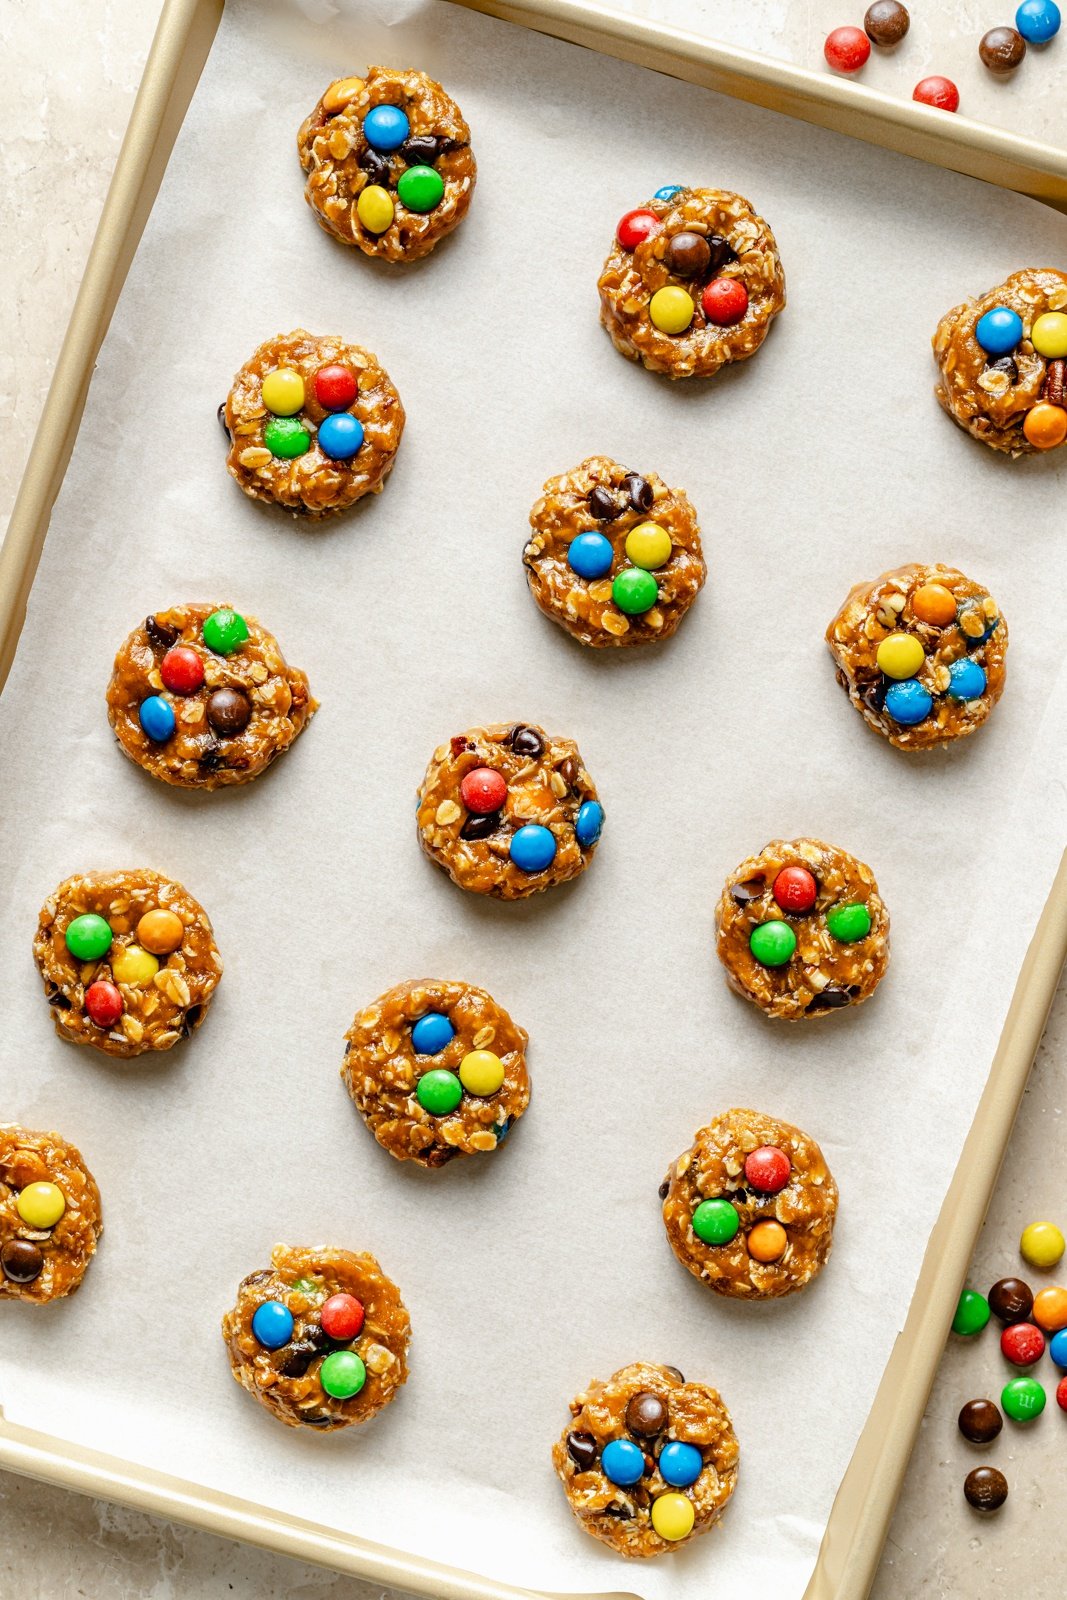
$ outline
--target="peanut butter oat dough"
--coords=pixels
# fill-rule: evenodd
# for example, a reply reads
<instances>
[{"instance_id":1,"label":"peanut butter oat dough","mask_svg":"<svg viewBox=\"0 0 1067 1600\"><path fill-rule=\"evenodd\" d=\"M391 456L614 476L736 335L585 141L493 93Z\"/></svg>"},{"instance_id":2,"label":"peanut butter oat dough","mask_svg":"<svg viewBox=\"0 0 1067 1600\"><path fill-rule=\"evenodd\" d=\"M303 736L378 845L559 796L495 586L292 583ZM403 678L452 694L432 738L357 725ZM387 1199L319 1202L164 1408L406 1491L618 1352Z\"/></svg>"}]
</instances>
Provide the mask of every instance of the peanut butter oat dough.
<instances>
[{"instance_id":1,"label":"peanut butter oat dough","mask_svg":"<svg viewBox=\"0 0 1067 1600\"><path fill-rule=\"evenodd\" d=\"M529 1037L485 991L464 983L423 979L399 984L357 1014L349 1032L341 1077L377 1142L394 1157L436 1168L457 1156L494 1151L529 1104L530 1088L524 1053Z\"/></svg>"},{"instance_id":2,"label":"peanut butter oat dough","mask_svg":"<svg viewBox=\"0 0 1067 1600\"><path fill-rule=\"evenodd\" d=\"M423 849L463 889L508 900L522 898L575 877L585 869L594 854L604 820L596 789L573 739L549 736L537 725L509 723L472 728L436 749L417 795L417 825Z\"/></svg>"},{"instance_id":3,"label":"peanut butter oat dough","mask_svg":"<svg viewBox=\"0 0 1067 1600\"><path fill-rule=\"evenodd\" d=\"M235 1379L282 1422L325 1432L366 1421L390 1402L406 1381L410 1318L397 1289L372 1255L333 1248L278 1246L272 1250L272 1267L251 1273L239 1285L236 1303L222 1318L222 1332Z\"/></svg>"},{"instance_id":4,"label":"peanut butter oat dough","mask_svg":"<svg viewBox=\"0 0 1067 1600\"><path fill-rule=\"evenodd\" d=\"M0 1299L18 1299L41 1305L69 1294L78 1289L102 1233L101 1202L97 1186L79 1151L55 1132L37 1132L12 1124L0 1125Z\"/></svg>"},{"instance_id":5,"label":"peanut butter oat dough","mask_svg":"<svg viewBox=\"0 0 1067 1600\"><path fill-rule=\"evenodd\" d=\"M582 1528L623 1556L641 1558L665 1553L704 1533L719 1520L736 1486L739 1451L730 1416L717 1391L705 1382L687 1382L676 1368L637 1361L615 1372L608 1380L595 1380L570 1403L571 1420L552 1449L553 1463L565 1489L569 1505Z\"/></svg>"},{"instance_id":6,"label":"peanut butter oat dough","mask_svg":"<svg viewBox=\"0 0 1067 1600\"><path fill-rule=\"evenodd\" d=\"M590 457L573 470L548 480L530 515L532 533L522 554L532 595L543 612L582 643L598 647L636 645L672 636L705 581L706 571L696 514L684 491L670 488L656 475L631 472L607 456Z\"/></svg>"},{"instance_id":7,"label":"peanut butter oat dough","mask_svg":"<svg viewBox=\"0 0 1067 1600\"><path fill-rule=\"evenodd\" d=\"M182 885L147 869L78 874L64 881L42 906L33 951L59 1036L74 1043L91 1045L112 1056L127 1058L173 1046L201 1025L223 971L208 915Z\"/></svg>"},{"instance_id":8,"label":"peanut butter oat dough","mask_svg":"<svg viewBox=\"0 0 1067 1600\"><path fill-rule=\"evenodd\" d=\"M1052 268L1026 268L1013 274L1002 284L949 310L940 320L932 342L940 376L934 392L943 409L973 437L992 448L1015 457L1059 445L1067 435L1067 414L1064 410L1065 364L1059 341L1051 340L1044 355L1034 344L1034 324L1049 313L1061 318L1067 306L1067 274ZM988 324L978 325L990 312L1009 312ZM1012 338L1011 313L1017 318L1017 338ZM1046 343L1039 329L1037 343ZM991 346L984 349L978 334Z\"/></svg>"},{"instance_id":9,"label":"peanut butter oat dough","mask_svg":"<svg viewBox=\"0 0 1067 1600\"><path fill-rule=\"evenodd\" d=\"M782 1297L804 1287L823 1269L831 1251L838 1192L818 1145L796 1127L753 1110L734 1107L697 1132L692 1147L673 1163L660 1190L664 1223L671 1248L681 1264L719 1294L730 1298L759 1299Z\"/></svg>"},{"instance_id":10,"label":"peanut butter oat dough","mask_svg":"<svg viewBox=\"0 0 1067 1600\"><path fill-rule=\"evenodd\" d=\"M1004 690L1008 630L996 604L987 591L953 567L914 563L886 572L872 582L857 583L827 629L826 638L841 683L868 726L902 750L925 749L972 734L989 716Z\"/></svg>"},{"instance_id":11,"label":"peanut butter oat dough","mask_svg":"<svg viewBox=\"0 0 1067 1600\"><path fill-rule=\"evenodd\" d=\"M298 153L307 177L304 196L321 226L343 243L357 246L363 253L393 262L414 261L426 255L466 216L477 176L469 129L459 109L442 87L423 73L374 66L362 77L343 78L332 83L298 132ZM367 115L379 107L387 108L385 116Z\"/></svg>"},{"instance_id":12,"label":"peanut butter oat dough","mask_svg":"<svg viewBox=\"0 0 1067 1600\"><path fill-rule=\"evenodd\" d=\"M771 1016L792 1020L821 1015L868 999L883 977L889 960L889 918L870 868L844 851L816 839L802 838L791 841L773 840L757 855L745 860L728 878L717 907L717 949L731 987Z\"/></svg>"},{"instance_id":13,"label":"peanut butter oat dough","mask_svg":"<svg viewBox=\"0 0 1067 1600\"><path fill-rule=\"evenodd\" d=\"M227 469L248 496L317 518L346 509L368 493L379 493L394 461L406 419L397 390L373 354L336 336L317 336L301 328L265 341L236 375L221 415L230 438Z\"/></svg>"},{"instance_id":14,"label":"peanut butter oat dough","mask_svg":"<svg viewBox=\"0 0 1067 1600\"><path fill-rule=\"evenodd\" d=\"M188 602L151 614L127 638L117 654L107 694L109 720L124 753L152 776L170 784L189 788L210 789L251 781L292 744L317 709L304 672L287 665L276 639L254 619L226 608Z\"/></svg>"},{"instance_id":15,"label":"peanut butter oat dough","mask_svg":"<svg viewBox=\"0 0 1067 1600\"><path fill-rule=\"evenodd\" d=\"M623 217L598 281L602 320L619 352L670 378L711 377L725 364L746 359L759 350L773 319L785 305L785 281L773 233L744 197L727 191L671 185L659 190L649 203Z\"/></svg>"}]
</instances>

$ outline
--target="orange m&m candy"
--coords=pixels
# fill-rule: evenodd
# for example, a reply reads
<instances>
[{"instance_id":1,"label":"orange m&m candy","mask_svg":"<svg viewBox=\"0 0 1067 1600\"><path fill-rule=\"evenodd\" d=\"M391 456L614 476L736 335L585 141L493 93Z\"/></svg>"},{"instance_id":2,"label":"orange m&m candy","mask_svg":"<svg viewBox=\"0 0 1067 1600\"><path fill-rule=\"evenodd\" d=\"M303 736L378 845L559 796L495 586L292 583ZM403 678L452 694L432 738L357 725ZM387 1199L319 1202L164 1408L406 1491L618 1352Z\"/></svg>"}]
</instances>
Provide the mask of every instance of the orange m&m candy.
<instances>
[{"instance_id":1,"label":"orange m&m candy","mask_svg":"<svg viewBox=\"0 0 1067 1600\"><path fill-rule=\"evenodd\" d=\"M1059 446L1067 436L1067 410L1046 402L1038 402L1026 415L1023 422L1023 431L1028 441L1037 449L1050 449Z\"/></svg>"},{"instance_id":2,"label":"orange m&m candy","mask_svg":"<svg viewBox=\"0 0 1067 1600\"><path fill-rule=\"evenodd\" d=\"M1067 1287L1052 1286L1041 1290L1035 1297L1032 1310L1033 1320L1048 1333L1057 1332L1067 1326Z\"/></svg>"},{"instance_id":3,"label":"orange m&m candy","mask_svg":"<svg viewBox=\"0 0 1067 1600\"><path fill-rule=\"evenodd\" d=\"M925 584L917 588L912 596L912 609L916 619L934 626L945 627L955 621L957 612L956 601L951 591L943 584L934 582Z\"/></svg>"},{"instance_id":4,"label":"orange m&m candy","mask_svg":"<svg viewBox=\"0 0 1067 1600\"><path fill-rule=\"evenodd\" d=\"M753 1259L765 1263L777 1261L785 1251L787 1244L787 1236L783 1227L776 1221L767 1220L755 1224L747 1236L746 1243L749 1254Z\"/></svg>"}]
</instances>

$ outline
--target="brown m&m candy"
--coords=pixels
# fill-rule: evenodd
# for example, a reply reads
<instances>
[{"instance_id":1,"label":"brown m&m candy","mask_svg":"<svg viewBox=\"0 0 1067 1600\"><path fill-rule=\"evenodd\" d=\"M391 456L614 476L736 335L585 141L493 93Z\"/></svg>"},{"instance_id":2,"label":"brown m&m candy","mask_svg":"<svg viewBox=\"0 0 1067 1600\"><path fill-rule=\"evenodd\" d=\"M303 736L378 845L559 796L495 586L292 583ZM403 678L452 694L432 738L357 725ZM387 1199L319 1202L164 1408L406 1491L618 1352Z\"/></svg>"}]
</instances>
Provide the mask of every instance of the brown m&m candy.
<instances>
[{"instance_id":1,"label":"brown m&m candy","mask_svg":"<svg viewBox=\"0 0 1067 1600\"><path fill-rule=\"evenodd\" d=\"M891 48L900 42L907 33L910 25L910 17L906 7L897 0L874 0L864 15L864 31L873 43L883 48Z\"/></svg>"},{"instance_id":2,"label":"brown m&m candy","mask_svg":"<svg viewBox=\"0 0 1067 1600\"><path fill-rule=\"evenodd\" d=\"M7 1241L0 1252L0 1268L7 1279L17 1284L24 1284L32 1282L39 1276L44 1266L44 1257L38 1246L31 1241L20 1238L14 1238Z\"/></svg>"},{"instance_id":3,"label":"brown m&m candy","mask_svg":"<svg viewBox=\"0 0 1067 1600\"><path fill-rule=\"evenodd\" d=\"M707 240L703 235L688 231L682 231L671 237L667 247L667 259L670 270L678 276L688 278L701 276L710 268L711 250Z\"/></svg>"},{"instance_id":4,"label":"brown m&m candy","mask_svg":"<svg viewBox=\"0 0 1067 1600\"><path fill-rule=\"evenodd\" d=\"M995 75L1005 76L1013 72L1021 63L1026 53L1026 43L1022 35L1015 29L1009 26L998 26L988 31L982 38L979 45L979 55L984 66Z\"/></svg>"},{"instance_id":5,"label":"brown m&m candy","mask_svg":"<svg viewBox=\"0 0 1067 1600\"><path fill-rule=\"evenodd\" d=\"M650 1391L640 1391L632 1396L627 1405L625 1415L626 1425L631 1433L644 1437L653 1437L662 1431L668 1420L668 1408L658 1395Z\"/></svg>"},{"instance_id":6,"label":"brown m&m candy","mask_svg":"<svg viewBox=\"0 0 1067 1600\"><path fill-rule=\"evenodd\" d=\"M967 1402L962 1408L958 1417L959 1432L970 1442L978 1444L987 1444L999 1435L1003 1427L1003 1419L999 1408L989 1399L981 1398Z\"/></svg>"},{"instance_id":7,"label":"brown m&m candy","mask_svg":"<svg viewBox=\"0 0 1067 1600\"><path fill-rule=\"evenodd\" d=\"M1004 1503L1008 1494L1008 1486L1006 1478L997 1468L984 1466L973 1469L964 1480L964 1494L969 1504L976 1509L987 1512L997 1511Z\"/></svg>"},{"instance_id":8,"label":"brown m&m candy","mask_svg":"<svg viewBox=\"0 0 1067 1600\"><path fill-rule=\"evenodd\" d=\"M993 1314L1004 1324L1011 1324L1027 1320L1032 1309L1033 1299L1032 1292L1026 1283L1014 1276L997 1281L992 1287L988 1296L988 1303Z\"/></svg>"}]
</instances>

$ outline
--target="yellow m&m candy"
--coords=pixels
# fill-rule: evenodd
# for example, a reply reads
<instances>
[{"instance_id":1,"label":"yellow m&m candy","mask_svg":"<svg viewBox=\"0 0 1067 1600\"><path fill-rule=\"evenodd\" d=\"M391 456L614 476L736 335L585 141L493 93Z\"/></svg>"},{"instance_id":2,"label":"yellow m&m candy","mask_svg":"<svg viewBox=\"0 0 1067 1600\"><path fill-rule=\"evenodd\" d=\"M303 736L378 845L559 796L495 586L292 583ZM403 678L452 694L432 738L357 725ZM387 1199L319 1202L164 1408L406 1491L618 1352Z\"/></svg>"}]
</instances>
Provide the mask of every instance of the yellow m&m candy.
<instances>
[{"instance_id":1,"label":"yellow m&m candy","mask_svg":"<svg viewBox=\"0 0 1067 1600\"><path fill-rule=\"evenodd\" d=\"M651 1521L656 1532L663 1538L673 1542L683 1539L691 1532L695 1521L694 1506L687 1496L677 1492L662 1494L654 1500L651 1509Z\"/></svg>"},{"instance_id":2,"label":"yellow m&m candy","mask_svg":"<svg viewBox=\"0 0 1067 1600\"><path fill-rule=\"evenodd\" d=\"M1031 329L1031 341L1036 351L1048 359L1057 359L1067 357L1067 314L1060 312L1046 312L1035 320Z\"/></svg>"},{"instance_id":3,"label":"yellow m&m candy","mask_svg":"<svg viewBox=\"0 0 1067 1600\"><path fill-rule=\"evenodd\" d=\"M159 968L159 962L154 955L136 945L131 945L117 950L112 960L112 973L117 983L135 987L144 986L151 982Z\"/></svg>"},{"instance_id":4,"label":"yellow m&m candy","mask_svg":"<svg viewBox=\"0 0 1067 1600\"><path fill-rule=\"evenodd\" d=\"M32 1228L45 1229L53 1227L62 1216L66 1208L66 1200L61 1190L54 1183L39 1181L28 1185L20 1191L15 1206L23 1221Z\"/></svg>"},{"instance_id":5,"label":"yellow m&m candy","mask_svg":"<svg viewBox=\"0 0 1067 1600\"><path fill-rule=\"evenodd\" d=\"M394 204L387 190L380 185L369 185L360 192L356 206L357 216L364 227L373 234L382 234L391 226L394 216Z\"/></svg>"},{"instance_id":6,"label":"yellow m&m candy","mask_svg":"<svg viewBox=\"0 0 1067 1600\"><path fill-rule=\"evenodd\" d=\"M878 668L888 677L898 680L911 678L920 670L925 658L923 647L915 636L904 633L893 633L882 641L878 648L876 658Z\"/></svg>"},{"instance_id":7,"label":"yellow m&m candy","mask_svg":"<svg viewBox=\"0 0 1067 1600\"><path fill-rule=\"evenodd\" d=\"M635 526L627 536L625 543L625 553L634 566L647 570L654 570L664 565L670 558L672 547L670 535L665 529L655 523L646 521Z\"/></svg>"},{"instance_id":8,"label":"yellow m&m candy","mask_svg":"<svg viewBox=\"0 0 1067 1600\"><path fill-rule=\"evenodd\" d=\"M1049 1268L1055 1266L1064 1255L1065 1243L1063 1234L1055 1224L1045 1221L1038 1221L1027 1226L1021 1235L1020 1250L1025 1260L1037 1268Z\"/></svg>"},{"instance_id":9,"label":"yellow m&m candy","mask_svg":"<svg viewBox=\"0 0 1067 1600\"><path fill-rule=\"evenodd\" d=\"M496 1054L487 1050L476 1050L468 1053L460 1064L459 1073L460 1082L469 1093L478 1096L488 1096L496 1093L502 1086L505 1076L504 1064Z\"/></svg>"},{"instance_id":10,"label":"yellow m&m candy","mask_svg":"<svg viewBox=\"0 0 1067 1600\"><path fill-rule=\"evenodd\" d=\"M269 411L278 416L291 416L300 411L304 404L305 390L303 379L294 369L282 368L269 373L262 381L262 401Z\"/></svg>"},{"instance_id":11,"label":"yellow m&m candy","mask_svg":"<svg viewBox=\"0 0 1067 1600\"><path fill-rule=\"evenodd\" d=\"M1039 402L1028 411L1023 420L1023 431L1029 443L1039 450L1055 448L1061 444L1067 436L1067 410L1047 402Z\"/></svg>"},{"instance_id":12,"label":"yellow m&m candy","mask_svg":"<svg viewBox=\"0 0 1067 1600\"><path fill-rule=\"evenodd\" d=\"M650 317L655 327L668 334L677 334L685 331L691 323L695 307L691 296L683 289L677 286L666 286L653 294L649 307Z\"/></svg>"}]
</instances>

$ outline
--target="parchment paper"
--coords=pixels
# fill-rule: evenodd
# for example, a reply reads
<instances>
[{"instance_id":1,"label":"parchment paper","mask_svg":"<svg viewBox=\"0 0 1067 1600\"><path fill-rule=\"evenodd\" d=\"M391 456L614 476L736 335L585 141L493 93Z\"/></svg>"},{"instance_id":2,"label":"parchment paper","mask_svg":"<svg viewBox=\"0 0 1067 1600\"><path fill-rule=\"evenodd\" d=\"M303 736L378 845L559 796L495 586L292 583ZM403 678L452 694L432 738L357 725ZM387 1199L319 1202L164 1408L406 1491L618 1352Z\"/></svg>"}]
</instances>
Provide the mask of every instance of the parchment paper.
<instances>
[{"instance_id":1,"label":"parchment paper","mask_svg":"<svg viewBox=\"0 0 1067 1600\"><path fill-rule=\"evenodd\" d=\"M1062 456L1013 464L977 447L936 410L929 336L941 311L1023 264L1064 261L1065 220L1027 201L443 5L231 3L102 353L4 705L3 1115L60 1129L81 1145L105 1195L106 1238L80 1294L45 1311L4 1307L0 1397L13 1418L395 1545L529 1586L678 1595L801 1594L829 1506L904 1314L925 1243L986 1073L1017 969L1064 839ZM102 696L117 643L147 611L187 597L229 601L261 618L310 677L323 709L290 755L248 789L191 797L151 782L112 744ZM668 385L620 359L597 324L595 278L618 216L664 182L687 180L740 188L773 223L791 300L759 357L709 384ZM121 1065L57 1040L29 951L39 903L72 870L146 864L182 879L213 916L227 974L202 1032L166 1057ZM413 1377L396 1404L364 1430L326 1439L283 1430L231 1381L217 1325L238 1281L281 1239L372 1248L401 1286L414 1317ZM741 1486L720 1530L671 1560L631 1568L580 1534L547 1459L577 1387L641 1356L719 1384L742 1440ZM402 977L464 977L490 989L531 1032L532 1109L501 1154L428 1174L395 1164L366 1133L336 1074L353 1010ZM397 273L343 249L316 227L302 200L294 130L327 81L371 62L418 63L451 88L473 126L481 175L473 211L456 236L417 269ZM583 651L539 615L519 559L529 510L544 478L599 450L686 487L702 520L711 579L676 641L635 653ZM380 498L320 530L247 502L228 478L215 410L238 366L265 336L298 325L347 335L379 352L410 414L395 473ZM909 760L868 733L835 683L821 632L853 581L923 556L955 563L989 583L1012 627L1008 690L990 726L956 750ZM707 1117L739 1102L794 1120L820 1140L842 1189L837 1245L825 1275L805 1294L768 1307L723 1304L677 1266L664 1238L655 1188ZM522 905L463 896L416 848L413 792L434 745L476 721L528 718L577 737L608 811L603 846L580 882ZM773 1025L728 992L713 953L713 907L724 874L769 837L812 831L872 864L894 920L891 972L870 1005L810 1027Z\"/></svg>"}]
</instances>

